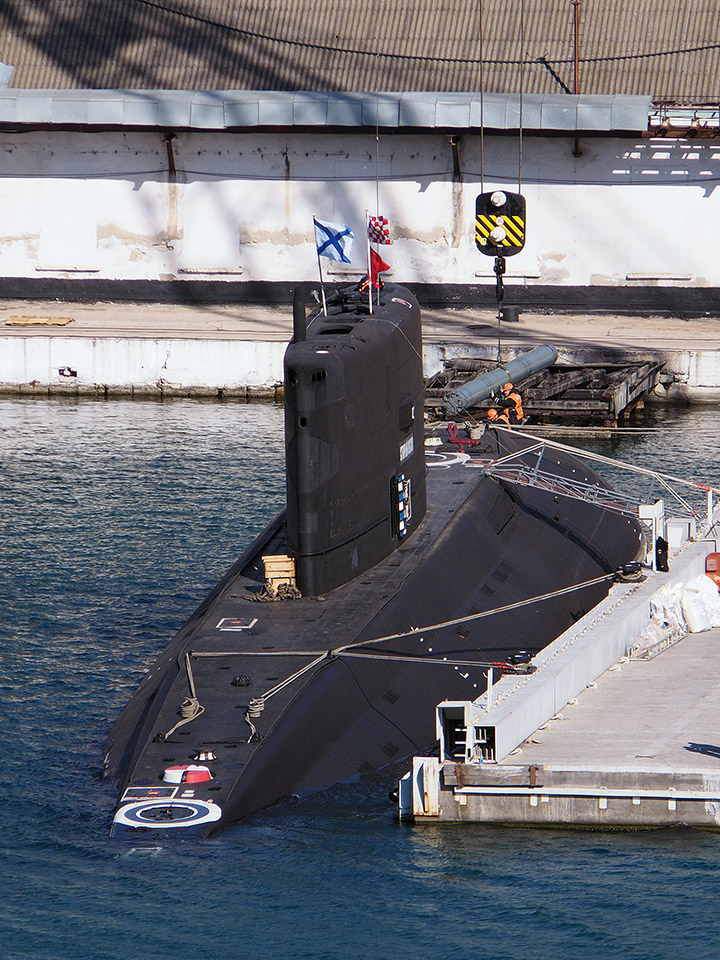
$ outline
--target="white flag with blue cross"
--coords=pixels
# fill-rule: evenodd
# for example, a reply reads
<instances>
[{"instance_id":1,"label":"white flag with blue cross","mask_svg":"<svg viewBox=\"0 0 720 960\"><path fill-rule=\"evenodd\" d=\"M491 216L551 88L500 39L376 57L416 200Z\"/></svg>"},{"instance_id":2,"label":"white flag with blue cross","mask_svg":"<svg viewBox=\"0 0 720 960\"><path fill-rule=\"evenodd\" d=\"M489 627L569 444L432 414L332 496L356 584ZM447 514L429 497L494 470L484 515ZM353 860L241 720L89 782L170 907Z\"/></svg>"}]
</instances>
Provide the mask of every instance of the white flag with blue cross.
<instances>
[{"instance_id":1,"label":"white flag with blue cross","mask_svg":"<svg viewBox=\"0 0 720 960\"><path fill-rule=\"evenodd\" d=\"M326 257L339 262L351 263L351 253L354 235L350 227L344 224L323 221L314 217L313 219L318 256Z\"/></svg>"}]
</instances>

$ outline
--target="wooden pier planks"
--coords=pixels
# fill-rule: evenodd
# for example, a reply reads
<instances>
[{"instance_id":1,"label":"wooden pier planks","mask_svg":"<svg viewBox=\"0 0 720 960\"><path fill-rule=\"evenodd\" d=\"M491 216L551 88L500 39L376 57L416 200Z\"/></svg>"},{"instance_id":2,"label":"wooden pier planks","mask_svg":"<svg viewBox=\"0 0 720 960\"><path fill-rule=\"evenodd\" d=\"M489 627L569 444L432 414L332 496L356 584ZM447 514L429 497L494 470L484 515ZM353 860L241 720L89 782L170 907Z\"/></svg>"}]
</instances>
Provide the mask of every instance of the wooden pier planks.
<instances>
[{"instance_id":1,"label":"wooden pier planks","mask_svg":"<svg viewBox=\"0 0 720 960\"><path fill-rule=\"evenodd\" d=\"M614 426L622 415L627 412L655 387L664 364L661 360L653 358L645 361L625 362L610 364L557 365L527 379L519 385L525 413L534 422L569 420L599 424L606 427ZM464 359L457 361L449 361L444 371L429 380L426 389L426 407L439 408L444 393L489 370L495 369L496 365L489 361ZM488 400L472 410L482 415L493 404Z\"/></svg>"}]
</instances>

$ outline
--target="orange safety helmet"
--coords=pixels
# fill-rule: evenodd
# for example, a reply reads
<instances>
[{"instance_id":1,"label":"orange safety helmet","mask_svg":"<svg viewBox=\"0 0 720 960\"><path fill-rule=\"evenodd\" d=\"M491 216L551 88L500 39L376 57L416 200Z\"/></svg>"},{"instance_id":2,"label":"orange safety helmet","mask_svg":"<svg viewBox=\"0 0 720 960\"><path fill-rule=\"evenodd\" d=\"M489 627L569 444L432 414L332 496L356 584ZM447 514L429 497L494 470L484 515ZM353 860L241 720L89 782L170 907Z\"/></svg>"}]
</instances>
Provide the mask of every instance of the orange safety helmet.
<instances>
[{"instance_id":1,"label":"orange safety helmet","mask_svg":"<svg viewBox=\"0 0 720 960\"><path fill-rule=\"evenodd\" d=\"M487 416L488 420L494 420L498 418L498 411L494 408L490 408L488 411Z\"/></svg>"},{"instance_id":2,"label":"orange safety helmet","mask_svg":"<svg viewBox=\"0 0 720 960\"><path fill-rule=\"evenodd\" d=\"M507 382L502 387L503 391L506 395L510 393L513 389L513 385L511 382Z\"/></svg>"}]
</instances>

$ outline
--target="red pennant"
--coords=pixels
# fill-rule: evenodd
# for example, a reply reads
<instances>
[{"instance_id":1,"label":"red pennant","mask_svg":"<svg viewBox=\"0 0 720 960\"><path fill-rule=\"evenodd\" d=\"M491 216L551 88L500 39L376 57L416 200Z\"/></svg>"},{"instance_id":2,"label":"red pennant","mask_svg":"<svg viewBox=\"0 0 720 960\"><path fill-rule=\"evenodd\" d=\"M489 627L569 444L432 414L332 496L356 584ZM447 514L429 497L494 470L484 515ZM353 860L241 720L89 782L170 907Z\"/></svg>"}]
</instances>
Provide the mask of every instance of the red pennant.
<instances>
[{"instance_id":1,"label":"red pennant","mask_svg":"<svg viewBox=\"0 0 720 960\"><path fill-rule=\"evenodd\" d=\"M372 281L373 286L380 287L381 282L379 276L380 273L390 270L391 268L382 258L382 257L371 248L370 253L370 262Z\"/></svg>"}]
</instances>

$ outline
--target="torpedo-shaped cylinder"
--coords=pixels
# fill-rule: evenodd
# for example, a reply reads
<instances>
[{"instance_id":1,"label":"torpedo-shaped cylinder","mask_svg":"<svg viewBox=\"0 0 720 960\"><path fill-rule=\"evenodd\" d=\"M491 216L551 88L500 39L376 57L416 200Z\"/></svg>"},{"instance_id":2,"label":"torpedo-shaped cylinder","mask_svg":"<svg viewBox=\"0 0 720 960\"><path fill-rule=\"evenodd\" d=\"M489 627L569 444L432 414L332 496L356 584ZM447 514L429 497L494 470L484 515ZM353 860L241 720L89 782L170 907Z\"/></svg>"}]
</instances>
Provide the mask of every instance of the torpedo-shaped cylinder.
<instances>
[{"instance_id":1,"label":"torpedo-shaped cylinder","mask_svg":"<svg viewBox=\"0 0 720 960\"><path fill-rule=\"evenodd\" d=\"M449 416L455 416L495 394L508 381L516 385L524 379L552 365L558 357L557 349L549 345L542 345L505 365L472 380L456 390L448 392L443 399L443 410Z\"/></svg>"}]
</instances>

